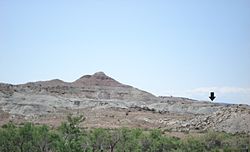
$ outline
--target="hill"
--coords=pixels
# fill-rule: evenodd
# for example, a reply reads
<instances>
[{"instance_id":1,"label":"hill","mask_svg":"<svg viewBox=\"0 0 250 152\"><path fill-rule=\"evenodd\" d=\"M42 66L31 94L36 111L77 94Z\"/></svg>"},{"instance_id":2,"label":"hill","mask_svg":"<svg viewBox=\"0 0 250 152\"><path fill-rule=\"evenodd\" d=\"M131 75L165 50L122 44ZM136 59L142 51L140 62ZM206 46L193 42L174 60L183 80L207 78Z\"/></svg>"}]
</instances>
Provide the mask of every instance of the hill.
<instances>
[{"instance_id":1,"label":"hill","mask_svg":"<svg viewBox=\"0 0 250 152\"><path fill-rule=\"evenodd\" d=\"M83 127L95 128L99 127L106 128L118 128L122 127L145 128L160 128L164 130L179 132L200 132L208 130L222 131L230 133L250 133L250 107L247 105L235 105L214 103L203 101L198 101L190 99L178 97L157 97L150 93L121 83L101 72L98 72L92 75L85 75L73 82L66 82L56 79L48 81L29 82L25 84L16 85L0 83L0 124L2 125L10 121L17 123L21 123L29 121L39 124L46 124L54 126L58 126L66 117L70 113L78 114L83 113L86 117L86 121Z\"/></svg>"}]
</instances>

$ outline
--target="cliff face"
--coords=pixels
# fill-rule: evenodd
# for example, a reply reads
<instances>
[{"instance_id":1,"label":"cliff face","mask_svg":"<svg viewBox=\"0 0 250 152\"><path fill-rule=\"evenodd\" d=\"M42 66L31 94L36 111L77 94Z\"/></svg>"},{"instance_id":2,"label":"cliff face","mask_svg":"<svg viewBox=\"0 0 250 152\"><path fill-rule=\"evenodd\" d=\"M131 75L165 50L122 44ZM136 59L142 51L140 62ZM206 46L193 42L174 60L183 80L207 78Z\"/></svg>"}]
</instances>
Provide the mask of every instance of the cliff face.
<instances>
[{"instance_id":1,"label":"cliff face","mask_svg":"<svg viewBox=\"0 0 250 152\"><path fill-rule=\"evenodd\" d=\"M207 102L197 101L185 98L173 97L157 97L149 93L121 83L101 72L98 72L92 75L86 75L73 82L66 82L56 79L48 81L31 82L26 84L16 85L6 84L0 83L0 125L9 121L19 122L26 121L32 121L36 123L45 123L55 125L64 120L64 117L69 113L83 113L87 117L86 122L86 126L91 127L104 127L108 128L117 127L124 127L163 128L178 131L190 131L194 130L203 131L209 129L234 133L239 132L243 132L250 133L250 108L246 105L226 105Z\"/></svg>"}]
</instances>

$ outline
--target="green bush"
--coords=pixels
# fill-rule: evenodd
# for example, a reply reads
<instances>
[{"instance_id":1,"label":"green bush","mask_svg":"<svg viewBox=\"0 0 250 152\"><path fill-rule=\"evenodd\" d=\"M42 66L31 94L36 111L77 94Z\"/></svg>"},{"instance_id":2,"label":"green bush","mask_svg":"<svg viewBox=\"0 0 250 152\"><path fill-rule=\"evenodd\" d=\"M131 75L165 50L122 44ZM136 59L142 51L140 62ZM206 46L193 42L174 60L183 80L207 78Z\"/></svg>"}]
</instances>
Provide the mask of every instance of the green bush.
<instances>
[{"instance_id":1,"label":"green bush","mask_svg":"<svg viewBox=\"0 0 250 152\"><path fill-rule=\"evenodd\" d=\"M17 126L11 123L3 125L0 129L0 152L108 152L169 152L183 152L218 151L232 152L237 151L246 151L250 146L250 138L248 134L234 135L225 133L213 132L209 132L197 137L192 136L182 139L171 137L164 135L161 130L150 130L144 131L141 129L131 129L125 128L109 130L100 128L87 130L80 128L80 124L86 119L82 116L74 117L70 115L67 122L63 123L58 129L52 129L45 125L34 125L30 123L24 123L23 125Z\"/></svg>"}]
</instances>

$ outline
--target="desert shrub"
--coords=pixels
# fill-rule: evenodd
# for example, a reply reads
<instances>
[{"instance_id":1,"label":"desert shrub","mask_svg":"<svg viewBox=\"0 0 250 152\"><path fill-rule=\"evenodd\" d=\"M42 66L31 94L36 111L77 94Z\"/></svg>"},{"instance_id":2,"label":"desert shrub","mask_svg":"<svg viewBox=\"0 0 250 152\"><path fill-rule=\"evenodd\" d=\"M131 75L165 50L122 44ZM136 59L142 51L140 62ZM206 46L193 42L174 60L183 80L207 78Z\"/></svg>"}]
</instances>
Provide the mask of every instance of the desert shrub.
<instances>
[{"instance_id":1,"label":"desert shrub","mask_svg":"<svg viewBox=\"0 0 250 152\"><path fill-rule=\"evenodd\" d=\"M179 150L187 152L198 152L205 151L205 144L198 139L197 139L193 137L190 137L186 139L182 141L181 140L180 146L178 148Z\"/></svg>"},{"instance_id":2,"label":"desert shrub","mask_svg":"<svg viewBox=\"0 0 250 152\"><path fill-rule=\"evenodd\" d=\"M7 124L3 126L0 130L0 151L3 152L48 152L48 151L52 150L54 138L51 138L55 135L54 134L50 132L48 126L34 126L34 125L30 123L26 123L22 126L17 127L12 124Z\"/></svg>"},{"instance_id":3,"label":"desert shrub","mask_svg":"<svg viewBox=\"0 0 250 152\"><path fill-rule=\"evenodd\" d=\"M20 151L18 147L16 146L18 141L17 130L17 128L12 124L7 124L1 127L3 128L0 128L0 151L3 152L18 151L16 152Z\"/></svg>"}]
</instances>

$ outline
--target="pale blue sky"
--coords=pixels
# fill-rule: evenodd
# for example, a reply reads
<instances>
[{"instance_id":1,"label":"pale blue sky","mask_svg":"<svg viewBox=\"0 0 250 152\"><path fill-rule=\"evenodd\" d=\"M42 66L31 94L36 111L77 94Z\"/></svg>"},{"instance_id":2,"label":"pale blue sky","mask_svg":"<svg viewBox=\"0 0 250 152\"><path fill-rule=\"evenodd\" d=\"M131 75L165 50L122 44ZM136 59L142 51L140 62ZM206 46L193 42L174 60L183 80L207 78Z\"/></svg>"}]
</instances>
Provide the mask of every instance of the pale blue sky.
<instances>
[{"instance_id":1,"label":"pale blue sky","mask_svg":"<svg viewBox=\"0 0 250 152\"><path fill-rule=\"evenodd\" d=\"M119 81L145 90L157 95L170 95L191 97L197 99L208 100L209 91L216 90L217 102L244 103L250 103L250 0L198 0L194 1L180 0L164 0L160 1L130 0L123 1L119 0L110 1L102 0L76 1L50 0L36 1L0 0L0 7L0 82L19 84L30 81L45 80L59 78L65 81L73 81L85 74L92 74L98 71L103 71Z\"/></svg>"}]
</instances>

